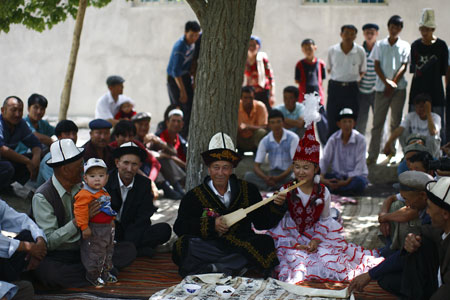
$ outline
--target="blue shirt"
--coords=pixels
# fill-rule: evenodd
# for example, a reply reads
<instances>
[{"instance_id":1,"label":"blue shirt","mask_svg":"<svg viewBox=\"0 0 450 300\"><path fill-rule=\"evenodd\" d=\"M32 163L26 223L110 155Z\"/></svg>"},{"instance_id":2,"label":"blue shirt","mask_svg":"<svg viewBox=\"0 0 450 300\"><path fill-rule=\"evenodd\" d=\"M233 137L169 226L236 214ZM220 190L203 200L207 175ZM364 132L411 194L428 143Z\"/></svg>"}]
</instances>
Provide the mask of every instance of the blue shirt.
<instances>
[{"instance_id":1,"label":"blue shirt","mask_svg":"<svg viewBox=\"0 0 450 300\"><path fill-rule=\"evenodd\" d=\"M38 122L38 126L37 130L32 124L31 121L28 116L24 118L24 119L32 132L37 132L50 137L54 135L55 133L54 127L50 125L47 121L43 120L39 120ZM16 147L15 151L20 154L23 154L28 152L29 147L25 146L21 141L17 147Z\"/></svg>"},{"instance_id":2,"label":"blue shirt","mask_svg":"<svg viewBox=\"0 0 450 300\"><path fill-rule=\"evenodd\" d=\"M6 146L11 149L15 149L20 142L21 142L31 149L35 147L39 147L42 145L38 139L32 132L28 126L25 120L22 119L19 124L15 127L13 132L11 132L9 127L4 120L2 115L0 115L0 146Z\"/></svg>"},{"instance_id":3,"label":"blue shirt","mask_svg":"<svg viewBox=\"0 0 450 300\"><path fill-rule=\"evenodd\" d=\"M167 69L167 75L174 77L179 77L185 74L189 73L194 53L195 47L195 43L188 45L185 40L184 36L178 40L173 47L169 62Z\"/></svg>"},{"instance_id":4,"label":"blue shirt","mask_svg":"<svg viewBox=\"0 0 450 300\"><path fill-rule=\"evenodd\" d=\"M270 164L270 170L278 169L283 171L289 168L292 163L292 159L294 155L299 141L299 137L294 133L283 128L283 134L279 144L275 139L272 132L266 135L259 143L255 159L255 163L263 163L265 159L267 153Z\"/></svg>"},{"instance_id":5,"label":"blue shirt","mask_svg":"<svg viewBox=\"0 0 450 300\"><path fill-rule=\"evenodd\" d=\"M53 173L53 168L52 168L45 163L51 158L51 153L49 152L41 159L38 176L36 180L36 186L39 186L46 182L46 181L52 177Z\"/></svg>"},{"instance_id":6,"label":"blue shirt","mask_svg":"<svg viewBox=\"0 0 450 300\"><path fill-rule=\"evenodd\" d=\"M367 62L367 68L366 72L360 81L359 86L359 90L361 93L368 94L373 93L376 82L376 78L377 78L374 64L375 64L374 60L370 57L371 52L367 48L366 42L364 42L363 47L366 52Z\"/></svg>"},{"instance_id":7,"label":"blue shirt","mask_svg":"<svg viewBox=\"0 0 450 300\"><path fill-rule=\"evenodd\" d=\"M297 102L296 101L296 106L292 112L288 110L285 106L286 105L280 105L274 108L282 112L283 115L285 119L288 119L297 120L302 117L303 117L304 113L305 105ZM287 129L289 130L298 133L298 132L300 128L296 127L294 127Z\"/></svg>"}]
</instances>

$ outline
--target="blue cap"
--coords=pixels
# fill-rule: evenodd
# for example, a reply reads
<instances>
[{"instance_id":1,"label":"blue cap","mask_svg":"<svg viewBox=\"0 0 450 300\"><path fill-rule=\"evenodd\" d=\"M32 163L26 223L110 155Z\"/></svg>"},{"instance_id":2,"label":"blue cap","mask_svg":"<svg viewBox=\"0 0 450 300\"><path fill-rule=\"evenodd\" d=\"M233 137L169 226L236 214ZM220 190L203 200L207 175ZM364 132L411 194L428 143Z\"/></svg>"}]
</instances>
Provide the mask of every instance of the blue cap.
<instances>
[{"instance_id":1,"label":"blue cap","mask_svg":"<svg viewBox=\"0 0 450 300\"><path fill-rule=\"evenodd\" d=\"M89 123L89 127L91 130L100 129L108 129L112 128L112 124L109 122L103 119L95 119L90 122Z\"/></svg>"},{"instance_id":2,"label":"blue cap","mask_svg":"<svg viewBox=\"0 0 450 300\"><path fill-rule=\"evenodd\" d=\"M259 37L254 35L251 35L250 40L255 40L260 47L261 47L261 41Z\"/></svg>"},{"instance_id":3,"label":"blue cap","mask_svg":"<svg viewBox=\"0 0 450 300\"><path fill-rule=\"evenodd\" d=\"M125 81L121 76L115 75L111 75L113 76L109 76L106 81L107 85L108 86L112 86L123 83Z\"/></svg>"},{"instance_id":4,"label":"blue cap","mask_svg":"<svg viewBox=\"0 0 450 300\"><path fill-rule=\"evenodd\" d=\"M367 29L374 29L378 31L379 30L379 26L377 24L373 23L366 23L368 24L363 25L362 29L363 31Z\"/></svg>"}]
</instances>

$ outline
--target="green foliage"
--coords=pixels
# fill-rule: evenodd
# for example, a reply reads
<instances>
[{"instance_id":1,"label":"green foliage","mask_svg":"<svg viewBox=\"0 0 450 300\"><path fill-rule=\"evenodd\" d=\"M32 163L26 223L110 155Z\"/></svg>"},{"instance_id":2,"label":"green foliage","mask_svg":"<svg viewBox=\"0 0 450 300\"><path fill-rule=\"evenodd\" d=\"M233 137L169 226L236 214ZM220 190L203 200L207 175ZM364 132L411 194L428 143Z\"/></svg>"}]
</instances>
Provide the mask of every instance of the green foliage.
<instances>
[{"instance_id":1,"label":"green foliage","mask_svg":"<svg viewBox=\"0 0 450 300\"><path fill-rule=\"evenodd\" d=\"M71 16L75 19L77 14L79 1L77 0L0 0L0 32L9 32L11 24L20 24L24 25L28 28L41 32L46 29L51 29L53 25L55 25L66 20L67 16ZM88 5L96 7L102 7L107 5L112 0L88 0Z\"/></svg>"}]
</instances>

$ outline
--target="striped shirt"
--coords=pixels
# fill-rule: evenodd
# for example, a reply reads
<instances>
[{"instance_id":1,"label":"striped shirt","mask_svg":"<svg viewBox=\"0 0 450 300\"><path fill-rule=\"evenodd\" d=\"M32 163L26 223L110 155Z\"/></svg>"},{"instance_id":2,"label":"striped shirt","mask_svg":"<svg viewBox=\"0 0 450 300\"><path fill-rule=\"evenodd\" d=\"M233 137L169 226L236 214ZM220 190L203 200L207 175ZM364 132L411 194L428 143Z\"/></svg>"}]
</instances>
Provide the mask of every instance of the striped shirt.
<instances>
[{"instance_id":1,"label":"striped shirt","mask_svg":"<svg viewBox=\"0 0 450 300\"><path fill-rule=\"evenodd\" d=\"M363 48L364 48L366 52L367 62L367 69L365 74L361 80L359 86L359 91L364 94L369 94L373 92L374 92L374 88L376 83L376 74L374 66L374 60L369 58L371 52L367 48L366 42L363 43Z\"/></svg>"}]
</instances>

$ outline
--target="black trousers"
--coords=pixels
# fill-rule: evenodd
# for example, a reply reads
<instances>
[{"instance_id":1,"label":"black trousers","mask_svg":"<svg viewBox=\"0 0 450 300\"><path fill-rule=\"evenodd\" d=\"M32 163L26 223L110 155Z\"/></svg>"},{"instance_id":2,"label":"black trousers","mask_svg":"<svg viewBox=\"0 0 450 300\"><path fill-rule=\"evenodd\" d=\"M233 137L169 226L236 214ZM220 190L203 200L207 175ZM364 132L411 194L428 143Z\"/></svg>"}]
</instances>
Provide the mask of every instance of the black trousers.
<instances>
[{"instance_id":1,"label":"black trousers","mask_svg":"<svg viewBox=\"0 0 450 300\"><path fill-rule=\"evenodd\" d=\"M169 240L171 236L172 231L171 226L166 223L159 223L147 226L139 241L133 241L127 238L126 229L124 229L120 222L116 222L116 226L115 239L118 241L125 241L134 243L135 248L139 250L140 248L147 247L155 248L157 246L163 244Z\"/></svg>"},{"instance_id":2,"label":"black trousers","mask_svg":"<svg viewBox=\"0 0 450 300\"><path fill-rule=\"evenodd\" d=\"M0 189L5 188L16 181L23 185L30 179L30 174L26 166L26 165L18 163L5 160L0 160Z\"/></svg>"},{"instance_id":3,"label":"black trousers","mask_svg":"<svg viewBox=\"0 0 450 300\"><path fill-rule=\"evenodd\" d=\"M81 261L80 250L67 250L65 251L50 251L35 271L34 273L37 279L42 285L48 289L54 289L76 287L83 287L91 285L86 279L86 271ZM136 257L136 249L132 243L128 242L121 242L114 245L114 252L112 260L115 267L119 269L123 268L131 264Z\"/></svg>"},{"instance_id":4,"label":"black trousers","mask_svg":"<svg viewBox=\"0 0 450 300\"><path fill-rule=\"evenodd\" d=\"M184 116L183 115L184 126L181 135L186 139L187 139L189 128L190 119L193 102L194 92L193 93L192 81L191 77L189 73L182 75L182 79L187 95L187 102L182 104L179 100L180 96L180 91L177 84L175 80L172 76L168 76L168 80L167 84L169 96L171 104L175 104L179 106L183 112Z\"/></svg>"},{"instance_id":5,"label":"black trousers","mask_svg":"<svg viewBox=\"0 0 450 300\"><path fill-rule=\"evenodd\" d=\"M19 280L22 272L24 272L29 262L25 260L27 253L25 252L20 252L16 251L10 258L0 258L0 280L10 282ZM18 234L15 238L16 239L21 241L34 242L33 238L29 230L24 230Z\"/></svg>"},{"instance_id":6,"label":"black trousers","mask_svg":"<svg viewBox=\"0 0 450 300\"><path fill-rule=\"evenodd\" d=\"M328 138L335 132L339 129L336 124L339 113L343 108L351 108L356 115L359 109L358 100L358 87L356 82L340 82L332 80L329 80L328 89L327 113L328 119Z\"/></svg>"}]
</instances>

